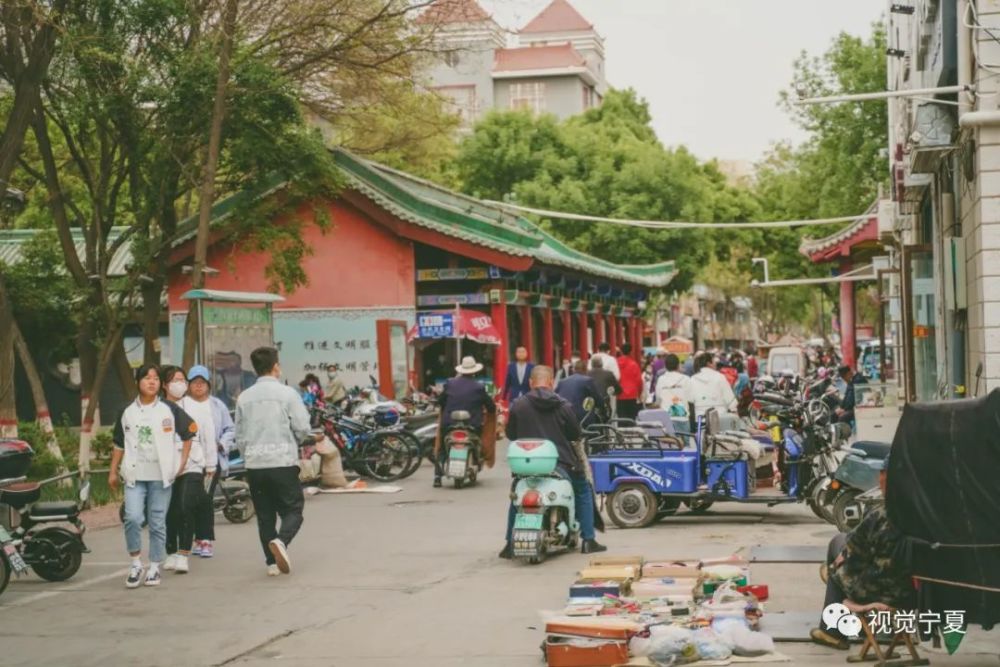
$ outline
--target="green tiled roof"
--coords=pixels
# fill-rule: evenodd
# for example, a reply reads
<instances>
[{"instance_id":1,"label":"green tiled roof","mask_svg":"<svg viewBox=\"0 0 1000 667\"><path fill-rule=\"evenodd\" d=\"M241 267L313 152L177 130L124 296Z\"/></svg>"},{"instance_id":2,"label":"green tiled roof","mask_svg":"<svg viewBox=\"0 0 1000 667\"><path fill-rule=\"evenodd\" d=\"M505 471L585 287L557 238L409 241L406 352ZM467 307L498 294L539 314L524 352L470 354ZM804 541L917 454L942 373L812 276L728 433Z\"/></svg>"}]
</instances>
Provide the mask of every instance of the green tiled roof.
<instances>
[{"instance_id":1,"label":"green tiled roof","mask_svg":"<svg viewBox=\"0 0 1000 667\"><path fill-rule=\"evenodd\" d=\"M541 264L563 268L587 275L649 287L662 287L668 284L676 273L674 261L645 265L618 265L575 250L540 228L534 223L503 208L453 191L374 162L363 159L336 148L333 157L347 179L347 186L403 220L439 233L511 255L531 258ZM241 192L219 201L212 208L212 225L224 222L242 201L269 196L286 184L276 178L260 192ZM0 230L0 260L12 263L19 260L21 244L34 235L35 230ZM132 259L127 242L113 257L110 275L121 275ZM177 246L191 239L197 231L197 216L179 222ZM82 237L76 238L78 249L82 254Z\"/></svg>"},{"instance_id":2,"label":"green tiled roof","mask_svg":"<svg viewBox=\"0 0 1000 667\"><path fill-rule=\"evenodd\" d=\"M348 186L404 220L469 242L513 255L530 257L541 263L577 271L585 274L652 287L666 286L676 273L675 264L671 261L648 265L618 265L575 250L544 231L532 222L505 209L447 189L432 183L336 149L334 153L337 165L348 175Z\"/></svg>"}]
</instances>

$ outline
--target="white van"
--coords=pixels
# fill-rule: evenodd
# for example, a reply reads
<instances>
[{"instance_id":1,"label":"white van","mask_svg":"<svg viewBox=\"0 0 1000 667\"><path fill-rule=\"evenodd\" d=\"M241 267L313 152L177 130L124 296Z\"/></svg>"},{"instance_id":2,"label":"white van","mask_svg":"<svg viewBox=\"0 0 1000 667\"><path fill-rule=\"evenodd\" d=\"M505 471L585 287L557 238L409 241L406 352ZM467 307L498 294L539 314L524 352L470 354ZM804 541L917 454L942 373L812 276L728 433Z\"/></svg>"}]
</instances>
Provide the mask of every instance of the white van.
<instances>
[{"instance_id":1,"label":"white van","mask_svg":"<svg viewBox=\"0 0 1000 667\"><path fill-rule=\"evenodd\" d=\"M805 376L808 366L808 360L804 348L788 346L790 347L777 347L773 348L769 351L766 372L774 378L789 370L796 375Z\"/></svg>"}]
</instances>

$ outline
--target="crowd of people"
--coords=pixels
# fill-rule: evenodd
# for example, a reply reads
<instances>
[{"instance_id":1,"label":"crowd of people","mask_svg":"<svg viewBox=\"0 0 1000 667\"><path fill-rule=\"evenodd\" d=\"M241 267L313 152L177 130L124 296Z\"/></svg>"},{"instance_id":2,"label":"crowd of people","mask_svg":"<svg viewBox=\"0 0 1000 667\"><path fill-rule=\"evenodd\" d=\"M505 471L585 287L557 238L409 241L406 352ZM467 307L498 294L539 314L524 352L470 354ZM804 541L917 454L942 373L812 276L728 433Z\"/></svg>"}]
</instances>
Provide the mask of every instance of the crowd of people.
<instances>
[{"instance_id":1,"label":"crowd of people","mask_svg":"<svg viewBox=\"0 0 1000 667\"><path fill-rule=\"evenodd\" d=\"M268 576L290 572L289 546L302 525L304 498L299 479L299 445L313 438L306 406L298 392L279 381L281 374L277 349L262 346L250 354L257 381L241 393L237 401L234 421L223 402L211 394L211 372L200 364L185 371L175 366L142 365L135 373L137 396L115 420L114 447L108 484L114 489L124 484L124 534L131 562L125 583L128 588L160 585L164 571L186 574L191 570L191 556L214 557L214 510L211 498L220 477L225 473L231 449L236 446L243 455ZM142 562L142 528L148 526L148 565Z\"/></svg>"}]
</instances>

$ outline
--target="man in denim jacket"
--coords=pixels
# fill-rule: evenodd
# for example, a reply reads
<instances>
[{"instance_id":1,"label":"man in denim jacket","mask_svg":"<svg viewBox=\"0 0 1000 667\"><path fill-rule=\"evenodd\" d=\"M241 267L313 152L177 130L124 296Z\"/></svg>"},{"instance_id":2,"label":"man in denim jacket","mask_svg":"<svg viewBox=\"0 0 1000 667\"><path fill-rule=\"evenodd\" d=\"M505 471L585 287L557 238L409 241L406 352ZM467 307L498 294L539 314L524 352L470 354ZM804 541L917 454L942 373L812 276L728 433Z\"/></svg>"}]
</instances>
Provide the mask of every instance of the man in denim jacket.
<instances>
[{"instance_id":1,"label":"man in denim jacket","mask_svg":"<svg viewBox=\"0 0 1000 667\"><path fill-rule=\"evenodd\" d=\"M245 460L248 482L256 511L260 539L268 569L268 576L274 576L291 571L287 548L301 527L304 498L299 479L299 444L312 439L309 414L297 392L279 381L281 375L277 349L262 346L251 353L251 361L258 378L255 384L241 393L236 406L236 443ZM278 516L281 520L280 530L275 529Z\"/></svg>"}]
</instances>

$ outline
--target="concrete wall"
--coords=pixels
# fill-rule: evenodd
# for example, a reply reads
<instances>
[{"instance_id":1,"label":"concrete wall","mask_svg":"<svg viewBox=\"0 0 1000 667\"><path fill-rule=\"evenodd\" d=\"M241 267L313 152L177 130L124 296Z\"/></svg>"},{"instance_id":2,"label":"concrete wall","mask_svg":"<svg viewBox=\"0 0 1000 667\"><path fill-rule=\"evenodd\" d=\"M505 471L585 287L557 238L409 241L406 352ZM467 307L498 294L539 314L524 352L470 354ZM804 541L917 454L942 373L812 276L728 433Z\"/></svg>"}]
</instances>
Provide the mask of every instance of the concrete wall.
<instances>
[{"instance_id":1,"label":"concrete wall","mask_svg":"<svg viewBox=\"0 0 1000 667\"><path fill-rule=\"evenodd\" d=\"M502 79L496 80L494 89L495 103L498 109L506 110L510 108L510 92L512 84L540 81L545 83L545 107L542 112L554 114L561 119L584 112L583 101L584 82L578 76L566 76L564 77L546 77L535 79Z\"/></svg>"},{"instance_id":2,"label":"concrete wall","mask_svg":"<svg viewBox=\"0 0 1000 667\"><path fill-rule=\"evenodd\" d=\"M443 60L438 59L428 72L432 87L446 92L446 88L460 86L475 86L475 108L471 114L473 123L494 106L494 89L491 75L494 58L494 44L485 41L456 45L451 58L457 58L457 62L453 67Z\"/></svg>"}]
</instances>

